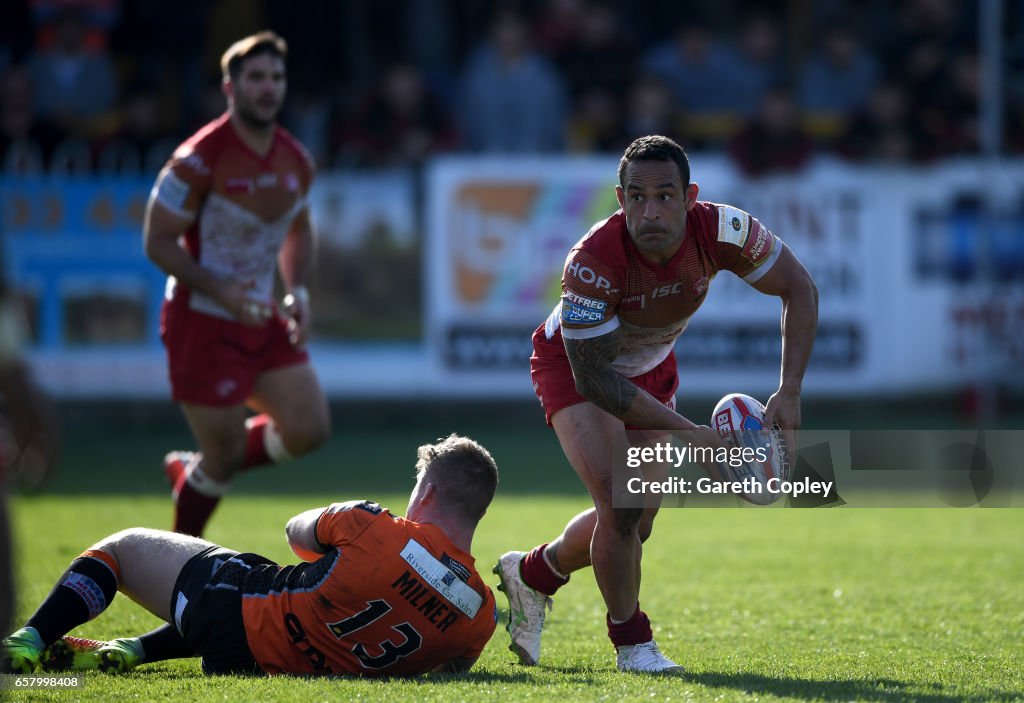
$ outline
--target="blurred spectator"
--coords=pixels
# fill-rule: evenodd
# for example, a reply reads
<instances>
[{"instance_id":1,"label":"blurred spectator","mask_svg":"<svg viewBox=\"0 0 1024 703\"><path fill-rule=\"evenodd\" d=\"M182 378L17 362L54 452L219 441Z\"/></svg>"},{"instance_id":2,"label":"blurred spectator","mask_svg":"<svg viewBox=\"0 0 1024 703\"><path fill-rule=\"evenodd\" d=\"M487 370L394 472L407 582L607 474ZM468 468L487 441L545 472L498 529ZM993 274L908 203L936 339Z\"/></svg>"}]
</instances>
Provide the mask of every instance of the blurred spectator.
<instances>
[{"instance_id":1,"label":"blurred spectator","mask_svg":"<svg viewBox=\"0 0 1024 703\"><path fill-rule=\"evenodd\" d=\"M798 95L798 105L808 114L810 126L817 137L827 140L840 135L846 127L846 122L853 112L861 108L877 82L878 68L874 57L865 50L861 39L847 22L833 21L823 35L820 51L803 64L800 71Z\"/></svg>"},{"instance_id":2,"label":"blurred spectator","mask_svg":"<svg viewBox=\"0 0 1024 703\"><path fill-rule=\"evenodd\" d=\"M55 146L63 139L64 135L57 127L47 120L36 118L32 83L27 68L15 66L4 73L0 86L0 165L4 172L21 174L42 173L48 164Z\"/></svg>"},{"instance_id":3,"label":"blurred spectator","mask_svg":"<svg viewBox=\"0 0 1024 703\"><path fill-rule=\"evenodd\" d=\"M812 156L814 145L813 140L802 128L799 114L790 90L782 88L773 88L764 97L756 116L737 133L730 144L730 154L745 174L754 177L777 173L790 173L802 169Z\"/></svg>"},{"instance_id":4,"label":"blurred spectator","mask_svg":"<svg viewBox=\"0 0 1024 703\"><path fill-rule=\"evenodd\" d=\"M663 81L672 92L676 106L684 115L684 130L688 147L699 147L720 142L735 130L738 108L734 86L739 65L734 51L720 43L704 20L698 16L691 16L676 30L673 39L655 46L643 58L643 68Z\"/></svg>"},{"instance_id":5,"label":"blurred spectator","mask_svg":"<svg viewBox=\"0 0 1024 703\"><path fill-rule=\"evenodd\" d=\"M626 144L639 137L649 135L662 135L672 137L677 131L677 120L671 93L661 80L653 76L639 78L629 89L626 99L624 125Z\"/></svg>"},{"instance_id":6,"label":"blurred spectator","mask_svg":"<svg viewBox=\"0 0 1024 703\"><path fill-rule=\"evenodd\" d=\"M306 147L312 156L318 168L324 168L330 164L330 127L332 115L331 104L323 92L308 87L301 82L296 87L289 83L289 92L282 122Z\"/></svg>"},{"instance_id":7,"label":"blurred spectator","mask_svg":"<svg viewBox=\"0 0 1024 703\"><path fill-rule=\"evenodd\" d=\"M76 14L82 21L83 43L87 50L94 53L102 53L107 50L109 34L119 18L119 0L31 0L30 5L33 22L36 28L36 45L46 50L59 42L59 27L63 15L69 12Z\"/></svg>"},{"instance_id":8,"label":"blurred spectator","mask_svg":"<svg viewBox=\"0 0 1024 703\"><path fill-rule=\"evenodd\" d=\"M863 108L855 113L846 132L839 141L837 150L843 157L856 161L896 163L909 161L919 155L919 147L915 142L907 97L897 82L884 81L875 87Z\"/></svg>"},{"instance_id":9,"label":"blurred spectator","mask_svg":"<svg viewBox=\"0 0 1024 703\"><path fill-rule=\"evenodd\" d=\"M730 85L735 65L733 52L721 44L706 23L698 16L686 20L675 32L672 38L655 46L643 58L644 68L662 80L672 90L674 98L680 106L691 112L708 112L728 110L732 108Z\"/></svg>"},{"instance_id":10,"label":"blurred spectator","mask_svg":"<svg viewBox=\"0 0 1024 703\"><path fill-rule=\"evenodd\" d=\"M980 89L981 79L978 57L972 53L966 53L958 56L953 60L944 102L945 130L943 137L943 151L948 154L973 155L979 153L981 141L979 110L981 99Z\"/></svg>"},{"instance_id":11,"label":"blurred spectator","mask_svg":"<svg viewBox=\"0 0 1024 703\"><path fill-rule=\"evenodd\" d=\"M189 127L194 131L223 114L227 108L226 100L222 91L221 81L207 81L198 103L197 122Z\"/></svg>"},{"instance_id":12,"label":"blurred spectator","mask_svg":"<svg viewBox=\"0 0 1024 703\"><path fill-rule=\"evenodd\" d=\"M136 84L129 89L121 105L119 127L109 138L99 143L97 149L97 169L106 173L138 174L143 172L154 175L177 147L177 141L168 134L174 133L165 122L162 107L162 96L157 90L144 84Z\"/></svg>"},{"instance_id":13,"label":"blurred spectator","mask_svg":"<svg viewBox=\"0 0 1024 703\"><path fill-rule=\"evenodd\" d=\"M617 154L623 151L627 143L622 118L620 101L617 95L608 90L600 88L593 88L583 93L575 102L569 129L569 148L572 152Z\"/></svg>"},{"instance_id":14,"label":"blurred spectator","mask_svg":"<svg viewBox=\"0 0 1024 703\"><path fill-rule=\"evenodd\" d=\"M565 57L579 44L583 26L590 11L587 5L587 0L544 0L538 17L534 24L538 47L557 64L561 66Z\"/></svg>"},{"instance_id":15,"label":"blurred spectator","mask_svg":"<svg viewBox=\"0 0 1024 703\"><path fill-rule=\"evenodd\" d=\"M784 78L784 69L779 28L771 16L755 11L744 20L735 53L737 67L733 73L731 86L732 108L741 111L745 117L753 116L765 95Z\"/></svg>"},{"instance_id":16,"label":"blurred spectator","mask_svg":"<svg viewBox=\"0 0 1024 703\"><path fill-rule=\"evenodd\" d=\"M112 61L105 53L95 53L86 46L86 29L81 15L75 9L64 9L55 21L53 45L49 48L38 51L31 58L29 66L35 93L35 101L39 116L53 121L70 134L84 136L96 133L101 126L99 122L103 117L109 117L115 107L118 94L118 81Z\"/></svg>"},{"instance_id":17,"label":"blurred spectator","mask_svg":"<svg viewBox=\"0 0 1024 703\"><path fill-rule=\"evenodd\" d=\"M525 21L519 14L507 10L499 12L491 28L490 39L478 48L467 64L461 85L460 114L466 147L474 151L510 153L529 153L559 151L564 148L567 117L567 96L560 77L544 57L533 50Z\"/></svg>"},{"instance_id":18,"label":"blurred spectator","mask_svg":"<svg viewBox=\"0 0 1024 703\"><path fill-rule=\"evenodd\" d=\"M10 67L25 62L33 46L33 26L30 12L25 2L2 2L0 6L0 74L5 73Z\"/></svg>"},{"instance_id":19,"label":"blurred spectator","mask_svg":"<svg viewBox=\"0 0 1024 703\"><path fill-rule=\"evenodd\" d=\"M900 85L914 109L911 116L912 128L921 147L916 156L921 160L929 160L940 157L945 150L944 139L948 131L945 98L948 92L950 70L947 56L941 44L931 40L923 40L908 48L899 67Z\"/></svg>"},{"instance_id":20,"label":"blurred spectator","mask_svg":"<svg viewBox=\"0 0 1024 703\"><path fill-rule=\"evenodd\" d=\"M345 152L344 161L357 166L367 166L376 168L419 165L427 156L454 150L458 141L453 119L446 109L428 89L420 72L415 66L407 63L399 63L389 68L378 84L356 106L353 114L346 126L341 147Z\"/></svg>"},{"instance_id":21,"label":"blurred spectator","mask_svg":"<svg viewBox=\"0 0 1024 703\"><path fill-rule=\"evenodd\" d=\"M879 33L871 38L889 63L902 63L907 55L923 42L934 42L943 47L947 54L955 54L971 50L977 38L978 16L976 3L958 3L953 0L903 0L894 11L887 7L871 26L876 27Z\"/></svg>"},{"instance_id":22,"label":"blurred spectator","mask_svg":"<svg viewBox=\"0 0 1024 703\"><path fill-rule=\"evenodd\" d=\"M605 4L595 4L586 10L577 29L570 42L565 43L557 54L556 61L574 99L593 89L613 92L622 96L634 71L633 48L628 38L623 32L611 7Z\"/></svg>"},{"instance_id":23,"label":"blurred spectator","mask_svg":"<svg viewBox=\"0 0 1024 703\"><path fill-rule=\"evenodd\" d=\"M187 3L147 2L127 2L123 4L121 20L112 33L111 46L123 71L124 85L146 85L160 90L161 122L169 139L179 137L197 119L208 66L204 66L206 47L206 18L209 8L209 0L191 0Z\"/></svg>"}]
</instances>

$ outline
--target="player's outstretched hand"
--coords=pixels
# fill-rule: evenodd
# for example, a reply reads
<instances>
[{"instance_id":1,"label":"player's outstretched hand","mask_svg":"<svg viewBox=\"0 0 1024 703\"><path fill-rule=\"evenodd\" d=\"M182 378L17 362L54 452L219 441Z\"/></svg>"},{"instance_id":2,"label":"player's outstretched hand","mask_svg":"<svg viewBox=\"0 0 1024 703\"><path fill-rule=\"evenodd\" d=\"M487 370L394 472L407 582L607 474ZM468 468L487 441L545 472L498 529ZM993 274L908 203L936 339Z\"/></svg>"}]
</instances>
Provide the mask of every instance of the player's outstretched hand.
<instances>
[{"instance_id":1,"label":"player's outstretched hand","mask_svg":"<svg viewBox=\"0 0 1024 703\"><path fill-rule=\"evenodd\" d=\"M311 326L311 320L309 296L307 289L302 286L297 286L288 294L284 298L283 303L284 309L289 318L288 325L289 338L293 346L300 347L304 345L309 338Z\"/></svg>"},{"instance_id":2,"label":"player's outstretched hand","mask_svg":"<svg viewBox=\"0 0 1024 703\"><path fill-rule=\"evenodd\" d=\"M772 395L766 406L764 426L768 430L777 424L782 430L786 445L791 457L794 456L797 446L798 432L801 425L801 416L800 397L799 393L781 389Z\"/></svg>"}]
</instances>

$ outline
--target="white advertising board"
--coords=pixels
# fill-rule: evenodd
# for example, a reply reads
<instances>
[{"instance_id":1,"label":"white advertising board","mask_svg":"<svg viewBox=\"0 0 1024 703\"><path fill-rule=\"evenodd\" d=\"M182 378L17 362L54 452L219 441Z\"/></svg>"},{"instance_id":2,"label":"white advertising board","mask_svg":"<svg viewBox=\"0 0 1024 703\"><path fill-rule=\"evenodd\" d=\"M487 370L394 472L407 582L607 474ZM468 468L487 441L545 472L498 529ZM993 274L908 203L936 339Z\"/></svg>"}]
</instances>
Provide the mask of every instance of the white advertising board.
<instances>
[{"instance_id":1,"label":"white advertising board","mask_svg":"<svg viewBox=\"0 0 1024 703\"><path fill-rule=\"evenodd\" d=\"M952 164L936 169L865 169L820 160L798 176L745 180L723 157L691 157L692 179L701 186L701 199L731 204L748 211L784 240L812 274L820 290L819 333L804 388L807 395L887 393L955 387L980 374L1021 364L1020 322L1024 321L1021 272L1007 271L997 296L986 271L977 270L958 284L955 257L943 254L963 226L967 240L984 240L990 227L982 216L969 223L950 202L988 195L980 187L991 179L978 164ZM616 159L452 159L436 162L429 179L425 272L428 289L427 342L435 373L451 388L481 384L496 391L526 386L531 331L544 320L558 298L561 269L567 251L594 223L615 211ZM780 361L780 300L759 294L730 274L722 273L713 282L707 299L677 344L682 390L713 395L737 390L764 395L775 389ZM1021 198L1024 170L1018 164L1000 171L1009 197ZM1024 238L1024 214L1013 209L1000 221ZM1003 246L1020 253L1011 234L1002 236ZM936 255L941 260L930 275L925 269ZM928 225L940 232L929 245Z\"/></svg>"}]
</instances>

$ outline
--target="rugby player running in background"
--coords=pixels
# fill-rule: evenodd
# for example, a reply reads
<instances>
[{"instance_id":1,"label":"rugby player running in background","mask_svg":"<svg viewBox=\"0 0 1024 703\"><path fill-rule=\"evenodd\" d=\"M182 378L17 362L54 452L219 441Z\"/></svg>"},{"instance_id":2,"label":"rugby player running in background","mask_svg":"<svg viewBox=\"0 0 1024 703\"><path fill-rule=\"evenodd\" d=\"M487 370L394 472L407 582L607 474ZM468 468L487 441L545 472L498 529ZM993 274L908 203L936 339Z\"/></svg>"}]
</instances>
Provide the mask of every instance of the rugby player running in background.
<instances>
[{"instance_id":1,"label":"rugby player running in background","mask_svg":"<svg viewBox=\"0 0 1024 703\"><path fill-rule=\"evenodd\" d=\"M180 404L200 451L170 453L164 461L175 504L174 531L199 536L235 473L303 455L327 441L330 411L305 349L311 322L307 285L316 241L306 200L315 171L309 154L294 137L276 123L286 93L286 43L272 32L262 32L237 41L222 55L221 66L228 111L184 142L161 172L152 191L144 222L145 253L169 276L160 332L167 350L172 397ZM279 271L286 293L281 310L274 302L275 271Z\"/></svg>"},{"instance_id":2,"label":"rugby player running in background","mask_svg":"<svg viewBox=\"0 0 1024 703\"><path fill-rule=\"evenodd\" d=\"M663 655L654 641L648 617L639 606L642 543L650 534L660 503L657 495L643 508L612 507L613 471L624 478L641 475L641 468L628 469L615 441L628 429L695 432L713 446L721 444L710 427L697 425L674 411L679 372L672 347L706 296L713 277L721 270L731 271L762 293L782 300L782 365L780 385L767 404L766 426L776 423L791 434L800 427L800 391L817 327L817 291L810 275L785 245L749 214L731 206L699 201L684 149L664 136L646 136L628 146L619 164L616 192L621 210L593 227L570 251L563 272L561 301L534 334L531 373L536 393L569 461L591 494L595 507L575 516L557 538L526 553L515 551L504 554L495 568L509 601L511 648L527 666L538 663L546 605L573 572L591 565L607 608L607 631L617 653L617 668L624 671L677 672L683 668ZM648 431L645 441L668 439Z\"/></svg>"}]
</instances>

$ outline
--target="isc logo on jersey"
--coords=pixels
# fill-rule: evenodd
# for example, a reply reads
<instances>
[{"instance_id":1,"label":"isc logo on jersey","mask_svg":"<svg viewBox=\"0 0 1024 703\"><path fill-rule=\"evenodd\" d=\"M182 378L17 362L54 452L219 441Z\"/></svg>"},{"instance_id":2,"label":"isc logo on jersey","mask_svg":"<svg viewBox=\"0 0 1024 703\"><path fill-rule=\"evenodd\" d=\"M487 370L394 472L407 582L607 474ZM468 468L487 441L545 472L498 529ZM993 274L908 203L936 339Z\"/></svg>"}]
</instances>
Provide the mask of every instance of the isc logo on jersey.
<instances>
[{"instance_id":1,"label":"isc logo on jersey","mask_svg":"<svg viewBox=\"0 0 1024 703\"><path fill-rule=\"evenodd\" d=\"M684 285L681 281L674 284L667 284L654 288L651 292L651 298L653 299L676 294L682 291Z\"/></svg>"}]
</instances>

